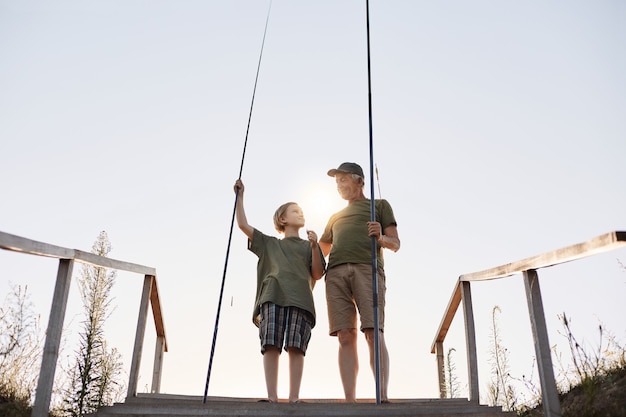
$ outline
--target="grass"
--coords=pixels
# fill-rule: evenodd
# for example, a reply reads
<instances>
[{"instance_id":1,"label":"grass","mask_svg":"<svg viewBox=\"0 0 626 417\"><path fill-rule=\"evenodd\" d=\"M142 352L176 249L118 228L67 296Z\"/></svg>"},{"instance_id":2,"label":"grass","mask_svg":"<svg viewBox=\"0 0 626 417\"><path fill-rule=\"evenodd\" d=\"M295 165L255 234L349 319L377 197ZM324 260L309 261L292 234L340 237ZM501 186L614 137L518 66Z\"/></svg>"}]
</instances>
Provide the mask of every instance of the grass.
<instances>
[{"instance_id":1,"label":"grass","mask_svg":"<svg viewBox=\"0 0 626 417\"><path fill-rule=\"evenodd\" d=\"M561 361L561 356L555 353L558 368L560 366L561 380L556 383L560 393L561 413L563 417L626 417L626 347L620 344L615 337L606 331L602 325L598 325L599 343L595 348L590 348L577 340L572 331L571 321L564 312L560 317L563 327L562 334L567 340L571 356L571 365L564 367ZM536 404L515 409L519 417L544 417L543 408L539 400ZM540 393L535 390L536 398L540 398Z\"/></svg>"},{"instance_id":2,"label":"grass","mask_svg":"<svg viewBox=\"0 0 626 417\"><path fill-rule=\"evenodd\" d=\"M9 392L8 392L8 387L4 386L0 386L0 416L7 417L29 417L31 414L32 408L29 404L29 399L17 397Z\"/></svg>"},{"instance_id":3,"label":"grass","mask_svg":"<svg viewBox=\"0 0 626 417\"><path fill-rule=\"evenodd\" d=\"M562 417L626 417L626 367L622 367L608 372L603 376L593 379L586 380L560 396ZM517 413L521 417L544 417L542 406L538 405L532 409Z\"/></svg>"}]
</instances>

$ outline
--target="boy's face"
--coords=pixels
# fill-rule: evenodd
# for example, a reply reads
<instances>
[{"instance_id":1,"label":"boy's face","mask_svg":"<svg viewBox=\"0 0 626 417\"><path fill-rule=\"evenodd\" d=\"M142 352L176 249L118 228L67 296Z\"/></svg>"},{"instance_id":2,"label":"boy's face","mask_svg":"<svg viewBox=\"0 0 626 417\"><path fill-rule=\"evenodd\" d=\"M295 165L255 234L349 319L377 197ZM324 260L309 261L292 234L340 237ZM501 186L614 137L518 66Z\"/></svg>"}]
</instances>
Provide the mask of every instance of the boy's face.
<instances>
[{"instance_id":1,"label":"boy's face","mask_svg":"<svg viewBox=\"0 0 626 417\"><path fill-rule=\"evenodd\" d=\"M291 204L287 209L283 217L284 223L288 225L299 227L303 227L305 224L305 220L303 212L299 205L295 204Z\"/></svg>"}]
</instances>

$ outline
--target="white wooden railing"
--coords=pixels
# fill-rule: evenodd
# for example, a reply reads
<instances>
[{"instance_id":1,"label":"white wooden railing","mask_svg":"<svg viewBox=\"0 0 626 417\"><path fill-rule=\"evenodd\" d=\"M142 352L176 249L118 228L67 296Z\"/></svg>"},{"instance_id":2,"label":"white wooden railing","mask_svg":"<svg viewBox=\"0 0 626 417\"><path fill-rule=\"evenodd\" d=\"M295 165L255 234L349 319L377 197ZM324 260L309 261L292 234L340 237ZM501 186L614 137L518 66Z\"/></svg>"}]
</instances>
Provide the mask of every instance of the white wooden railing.
<instances>
[{"instance_id":1,"label":"white wooden railing","mask_svg":"<svg viewBox=\"0 0 626 417\"><path fill-rule=\"evenodd\" d=\"M479 399L479 390L475 327L470 286L470 282L483 281L504 278L519 273L523 274L524 281L541 387L544 417L561 417L561 412L553 369L550 349L537 271L536 270L580 259L626 246L626 231L615 231L595 237L591 240L525 259L478 272L461 275L458 279L431 348L431 353L436 354L440 395L445 398L444 350L443 343L459 305L463 303L468 369L469 400L478 403Z\"/></svg>"},{"instance_id":2,"label":"white wooden railing","mask_svg":"<svg viewBox=\"0 0 626 417\"><path fill-rule=\"evenodd\" d=\"M443 343L460 304L463 303L468 369L469 401L479 403L479 389L476 341L470 283L503 278L519 273L523 274L540 379L545 417L559 417L561 413L554 376L537 270L587 257L626 246L626 231L616 231L601 235L588 241L475 273L464 274L459 277L432 344L431 353L436 354L440 395L445 397L444 362L444 350ZM49 409L74 261L101 267L132 272L145 276L141 298L129 378L127 397L137 396L137 387L149 304L152 308L156 335L156 344L151 392L156 393L160 391L163 355L168 350L156 278L156 269L100 256L78 250L65 248L0 232L0 249L59 259L59 265L46 337L32 417L47 417Z\"/></svg>"},{"instance_id":3,"label":"white wooden railing","mask_svg":"<svg viewBox=\"0 0 626 417\"><path fill-rule=\"evenodd\" d=\"M75 261L96 266L136 273L144 276L143 290L141 296L134 346L129 375L127 398L136 396L149 305L151 304L156 332L156 341L151 392L159 393L164 352L167 352L167 344L156 278L156 269L140 265L112 259L74 249L70 249L36 241L13 235L0 231L0 249L59 259L59 265L45 340L41 366L32 414L32 417L48 417L49 410L67 303L73 268Z\"/></svg>"}]
</instances>

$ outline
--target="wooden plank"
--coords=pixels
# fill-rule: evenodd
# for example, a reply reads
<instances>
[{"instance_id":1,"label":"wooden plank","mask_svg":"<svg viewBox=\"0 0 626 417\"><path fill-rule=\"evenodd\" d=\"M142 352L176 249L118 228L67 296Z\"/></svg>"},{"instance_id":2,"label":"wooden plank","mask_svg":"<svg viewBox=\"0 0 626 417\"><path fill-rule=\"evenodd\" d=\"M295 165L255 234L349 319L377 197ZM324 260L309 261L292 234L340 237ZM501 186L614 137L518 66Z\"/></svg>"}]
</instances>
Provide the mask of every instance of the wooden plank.
<instances>
[{"instance_id":1,"label":"wooden plank","mask_svg":"<svg viewBox=\"0 0 626 417\"><path fill-rule=\"evenodd\" d=\"M447 389L445 377L445 371L444 348L443 343L437 342L435 347L436 351L436 356L438 375L438 379L440 398L446 398L446 393Z\"/></svg>"},{"instance_id":2,"label":"wooden plank","mask_svg":"<svg viewBox=\"0 0 626 417\"><path fill-rule=\"evenodd\" d=\"M533 269L537 269L544 268L572 261L612 250L617 248L626 246L626 231L614 231L596 237L590 240L538 255L518 261L477 272L461 275L460 281L477 281L501 278Z\"/></svg>"},{"instance_id":3,"label":"wooden plank","mask_svg":"<svg viewBox=\"0 0 626 417\"><path fill-rule=\"evenodd\" d=\"M150 298L157 336L163 338L164 342L164 349L166 353L168 350L167 341L166 339L164 323L157 285L156 276L153 276L153 282L151 291Z\"/></svg>"},{"instance_id":4,"label":"wooden plank","mask_svg":"<svg viewBox=\"0 0 626 417\"><path fill-rule=\"evenodd\" d=\"M465 326L466 344L468 372L469 400L478 404L480 399L479 393L478 367L475 326L471 293L470 282L462 282L461 287Z\"/></svg>"},{"instance_id":5,"label":"wooden plank","mask_svg":"<svg viewBox=\"0 0 626 417\"><path fill-rule=\"evenodd\" d=\"M138 273L142 275L156 275L155 268L99 256L89 252L66 248L37 241L6 233L0 231L0 248L2 249L34 255L64 259L74 259L79 262L86 263L96 266Z\"/></svg>"},{"instance_id":6,"label":"wooden plank","mask_svg":"<svg viewBox=\"0 0 626 417\"><path fill-rule=\"evenodd\" d=\"M259 398L211 397L204 403L202 397L165 394L156 395L152 394L138 393L136 397L130 398L123 403L117 403L113 407L100 409L97 416L122 417L130 416L139 417L165 417L216 416L223 417L258 416L273 417L318 417L323 416L346 417L426 417L430 416L447 417L477 417L516 417L515 412L503 412L500 406L487 406L471 403L464 398L442 399L428 398L424 399L404 398L392 399L390 404L376 405L373 398L359 398L354 404L345 404L343 399L305 398L302 404L289 404L286 399L282 399L277 403L271 404L259 402Z\"/></svg>"},{"instance_id":7,"label":"wooden plank","mask_svg":"<svg viewBox=\"0 0 626 417\"><path fill-rule=\"evenodd\" d=\"M461 296L460 281L457 281L451 297L447 306L445 314L439 326L437 331L436 336L431 346L431 353L435 353L437 343L443 343L457 310L460 304L461 300Z\"/></svg>"},{"instance_id":8,"label":"wooden plank","mask_svg":"<svg viewBox=\"0 0 626 417\"><path fill-rule=\"evenodd\" d=\"M32 417L47 417L49 414L49 409L54 381L62 334L73 269L74 261L70 259L60 259L59 265L50 315L45 340L41 366L36 393L35 400L32 412Z\"/></svg>"},{"instance_id":9,"label":"wooden plank","mask_svg":"<svg viewBox=\"0 0 626 417\"><path fill-rule=\"evenodd\" d=\"M144 281L138 316L133 353L131 360L131 365L129 373L129 381L127 394L127 398L134 397L137 393L138 382L146 327L148 311L150 300L151 287L154 281L154 277L146 274Z\"/></svg>"},{"instance_id":10,"label":"wooden plank","mask_svg":"<svg viewBox=\"0 0 626 417\"><path fill-rule=\"evenodd\" d=\"M145 266L101 256L88 252L78 250L74 250L75 254L74 259L81 262L90 264L98 267L102 267L136 273L143 275L150 275L155 276L156 272L155 268Z\"/></svg>"},{"instance_id":11,"label":"wooden plank","mask_svg":"<svg viewBox=\"0 0 626 417\"><path fill-rule=\"evenodd\" d=\"M166 342L164 337L157 336L155 346L155 351L153 367L153 371L151 393L159 393L161 384L163 362Z\"/></svg>"},{"instance_id":12,"label":"wooden plank","mask_svg":"<svg viewBox=\"0 0 626 417\"><path fill-rule=\"evenodd\" d=\"M0 231L0 248L7 250L25 253L34 255L67 259L72 259L74 256L74 250L49 244L25 238Z\"/></svg>"},{"instance_id":13,"label":"wooden plank","mask_svg":"<svg viewBox=\"0 0 626 417\"><path fill-rule=\"evenodd\" d=\"M553 366L551 356L551 352L542 300L537 272L534 270L524 271L524 282L534 343L541 388L543 408L545 417L561 417L561 411L558 393L554 376Z\"/></svg>"}]
</instances>

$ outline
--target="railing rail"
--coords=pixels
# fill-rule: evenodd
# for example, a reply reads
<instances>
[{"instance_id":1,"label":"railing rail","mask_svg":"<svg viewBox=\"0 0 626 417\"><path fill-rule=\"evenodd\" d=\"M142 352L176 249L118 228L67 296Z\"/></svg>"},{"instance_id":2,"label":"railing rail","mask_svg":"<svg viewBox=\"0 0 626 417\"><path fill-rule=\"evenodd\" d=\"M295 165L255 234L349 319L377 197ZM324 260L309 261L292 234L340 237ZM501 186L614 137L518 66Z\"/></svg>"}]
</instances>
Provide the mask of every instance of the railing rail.
<instances>
[{"instance_id":1,"label":"railing rail","mask_svg":"<svg viewBox=\"0 0 626 417\"><path fill-rule=\"evenodd\" d=\"M552 365L551 354L540 291L537 270L548 267L580 259L626 246L626 231L613 231L583 242L514 262L477 272L461 275L455 286L432 345L430 352L436 354L440 391L440 396L445 397L444 356L443 343L460 304L463 303L468 364L469 401L479 402L477 359L473 310L471 299L470 282L490 280L504 278L519 273L523 274L539 373L545 417L561 416L560 407Z\"/></svg>"},{"instance_id":2,"label":"railing rail","mask_svg":"<svg viewBox=\"0 0 626 417\"><path fill-rule=\"evenodd\" d=\"M149 306L151 305L156 333L156 347L152 383L152 392L159 393L160 387L163 353L168 351L162 312L156 278L156 269L154 268L100 256L79 250L66 248L17 236L0 231L0 249L59 259L59 265L42 358L42 362L32 414L33 417L47 417L50 403L68 297L74 262L86 263L94 266L125 271L144 275L144 283L140 304L133 352L131 363L127 396L131 397L136 396L144 338Z\"/></svg>"}]
</instances>

